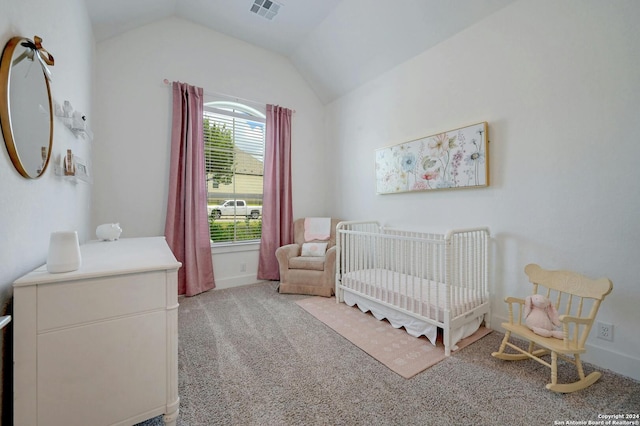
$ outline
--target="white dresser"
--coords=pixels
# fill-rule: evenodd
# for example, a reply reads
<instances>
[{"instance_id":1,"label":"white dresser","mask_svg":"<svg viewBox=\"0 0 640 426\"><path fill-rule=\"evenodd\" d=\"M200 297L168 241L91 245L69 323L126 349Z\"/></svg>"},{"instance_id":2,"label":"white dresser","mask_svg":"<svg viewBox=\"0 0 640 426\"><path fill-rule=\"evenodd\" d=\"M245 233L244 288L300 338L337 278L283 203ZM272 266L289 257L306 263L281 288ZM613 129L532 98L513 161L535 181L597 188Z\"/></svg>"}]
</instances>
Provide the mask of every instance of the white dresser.
<instances>
[{"instance_id":1,"label":"white dresser","mask_svg":"<svg viewBox=\"0 0 640 426\"><path fill-rule=\"evenodd\" d=\"M89 242L81 247L82 265L78 271L50 275L44 265L14 282L14 424L19 426L48 425L131 425L162 414L166 424L175 425L179 408L178 385L177 272L181 265L175 258L163 237L152 237Z\"/></svg>"}]
</instances>

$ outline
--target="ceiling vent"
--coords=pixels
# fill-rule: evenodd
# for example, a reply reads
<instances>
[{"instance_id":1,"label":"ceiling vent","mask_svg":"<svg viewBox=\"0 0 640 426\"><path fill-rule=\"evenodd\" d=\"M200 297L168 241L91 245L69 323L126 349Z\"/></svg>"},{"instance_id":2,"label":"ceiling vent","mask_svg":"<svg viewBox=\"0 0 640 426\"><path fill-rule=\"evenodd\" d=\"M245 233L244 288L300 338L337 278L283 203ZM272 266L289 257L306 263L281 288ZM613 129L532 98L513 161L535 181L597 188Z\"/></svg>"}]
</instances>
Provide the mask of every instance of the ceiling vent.
<instances>
[{"instance_id":1,"label":"ceiling vent","mask_svg":"<svg viewBox=\"0 0 640 426\"><path fill-rule=\"evenodd\" d=\"M282 5L269 0L255 0L251 7L250 11L269 20L273 20L273 19L278 13Z\"/></svg>"}]
</instances>

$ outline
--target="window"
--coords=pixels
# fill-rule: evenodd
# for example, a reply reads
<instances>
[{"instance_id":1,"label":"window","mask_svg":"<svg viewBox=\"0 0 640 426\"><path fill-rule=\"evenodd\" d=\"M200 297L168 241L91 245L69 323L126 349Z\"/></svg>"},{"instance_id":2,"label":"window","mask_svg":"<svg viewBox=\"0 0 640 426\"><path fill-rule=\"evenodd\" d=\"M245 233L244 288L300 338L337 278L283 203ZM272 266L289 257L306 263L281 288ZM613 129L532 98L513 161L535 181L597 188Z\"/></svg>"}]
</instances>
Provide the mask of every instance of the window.
<instances>
[{"instance_id":1,"label":"window","mask_svg":"<svg viewBox=\"0 0 640 426\"><path fill-rule=\"evenodd\" d=\"M227 244L260 240L262 224L262 202L264 159L265 115L256 109L234 102L211 102L204 105L203 126L205 150L205 171L207 183L209 226L212 243Z\"/></svg>"}]
</instances>

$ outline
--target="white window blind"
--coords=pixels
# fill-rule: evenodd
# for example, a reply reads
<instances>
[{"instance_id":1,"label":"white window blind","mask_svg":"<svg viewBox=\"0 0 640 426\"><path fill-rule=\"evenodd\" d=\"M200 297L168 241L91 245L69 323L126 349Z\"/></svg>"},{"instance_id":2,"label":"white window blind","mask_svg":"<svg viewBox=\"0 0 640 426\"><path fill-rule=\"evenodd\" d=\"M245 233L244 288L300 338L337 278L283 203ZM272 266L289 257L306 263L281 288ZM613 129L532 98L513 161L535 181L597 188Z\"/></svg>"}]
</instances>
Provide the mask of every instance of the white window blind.
<instances>
[{"instance_id":1,"label":"white window blind","mask_svg":"<svg viewBox=\"0 0 640 426\"><path fill-rule=\"evenodd\" d=\"M225 244L251 241L260 239L262 223L262 216L265 122L264 114L245 105L228 102L212 102L205 105L203 124L205 147L205 171L207 183L209 224L212 243L221 243Z\"/></svg>"}]
</instances>

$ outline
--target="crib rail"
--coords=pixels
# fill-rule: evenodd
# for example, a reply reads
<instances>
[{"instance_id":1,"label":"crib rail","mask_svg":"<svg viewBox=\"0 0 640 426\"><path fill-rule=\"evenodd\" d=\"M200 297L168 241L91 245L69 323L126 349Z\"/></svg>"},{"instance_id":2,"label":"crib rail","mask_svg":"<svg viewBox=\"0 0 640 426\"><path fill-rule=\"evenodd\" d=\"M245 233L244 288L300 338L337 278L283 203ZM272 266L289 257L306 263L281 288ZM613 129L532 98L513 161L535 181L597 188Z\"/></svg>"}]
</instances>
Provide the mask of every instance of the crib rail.
<instances>
[{"instance_id":1,"label":"crib rail","mask_svg":"<svg viewBox=\"0 0 640 426\"><path fill-rule=\"evenodd\" d=\"M451 306L455 307L453 311L453 316L457 316L474 308L479 303L489 303L488 278L488 249L489 229L485 228L477 228L456 230L449 232L446 237L447 243L447 271L449 275L446 281L451 291Z\"/></svg>"},{"instance_id":2,"label":"crib rail","mask_svg":"<svg viewBox=\"0 0 640 426\"><path fill-rule=\"evenodd\" d=\"M336 238L336 293L338 302L343 301L344 290L351 291L401 310L443 323L449 319L467 313L477 306L488 301L487 243L488 239L488 228L478 228L453 231L446 234L438 234L382 228L376 221L360 221L338 223Z\"/></svg>"}]
</instances>

